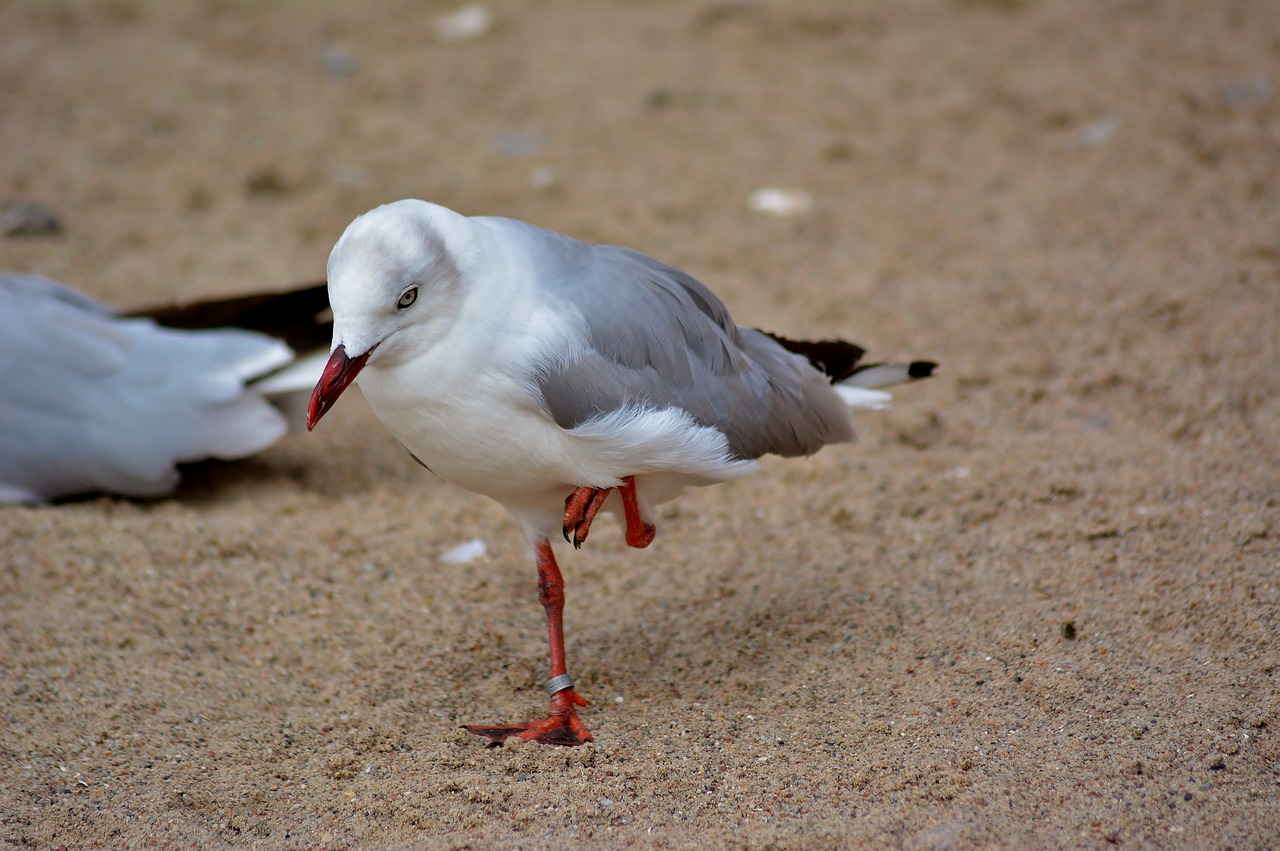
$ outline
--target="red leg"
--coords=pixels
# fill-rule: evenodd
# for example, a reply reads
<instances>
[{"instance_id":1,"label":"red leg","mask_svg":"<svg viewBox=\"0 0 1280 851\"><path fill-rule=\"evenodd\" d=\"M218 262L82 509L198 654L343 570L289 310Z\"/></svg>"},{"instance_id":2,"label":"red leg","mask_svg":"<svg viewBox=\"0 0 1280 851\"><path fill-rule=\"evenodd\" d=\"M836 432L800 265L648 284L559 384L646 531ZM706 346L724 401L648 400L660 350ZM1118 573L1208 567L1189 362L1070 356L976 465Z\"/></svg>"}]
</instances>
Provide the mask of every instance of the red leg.
<instances>
[{"instance_id":1,"label":"red leg","mask_svg":"<svg viewBox=\"0 0 1280 851\"><path fill-rule=\"evenodd\" d=\"M645 548L653 541L656 534L656 527L643 521L640 516L634 476L628 476L623 479L620 492L623 503L626 523L626 543L633 548Z\"/></svg>"},{"instance_id":2,"label":"red leg","mask_svg":"<svg viewBox=\"0 0 1280 851\"><path fill-rule=\"evenodd\" d=\"M492 740L490 747L500 746L507 738L515 737L528 741L569 746L579 745L593 740L589 731L577 717L575 706L587 706L588 702L574 691L566 668L563 632L564 583L549 542L544 540L536 546L539 598L546 612L549 636L552 678L549 684L562 685L551 696L550 712L546 719L523 724L490 726L468 725L463 728Z\"/></svg>"}]
</instances>

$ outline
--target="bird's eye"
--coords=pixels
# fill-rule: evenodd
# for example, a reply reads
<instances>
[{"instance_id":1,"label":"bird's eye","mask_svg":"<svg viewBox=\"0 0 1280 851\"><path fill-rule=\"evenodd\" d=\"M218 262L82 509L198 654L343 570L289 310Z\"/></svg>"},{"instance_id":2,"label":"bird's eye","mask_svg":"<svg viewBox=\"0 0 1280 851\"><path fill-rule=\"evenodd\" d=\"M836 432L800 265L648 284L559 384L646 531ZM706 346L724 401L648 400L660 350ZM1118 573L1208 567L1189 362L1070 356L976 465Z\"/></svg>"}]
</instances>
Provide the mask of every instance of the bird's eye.
<instances>
[{"instance_id":1,"label":"bird's eye","mask_svg":"<svg viewBox=\"0 0 1280 851\"><path fill-rule=\"evenodd\" d=\"M416 301L418 294L418 286L415 285L404 291L400 297L397 304L397 309L404 309L409 307Z\"/></svg>"}]
</instances>

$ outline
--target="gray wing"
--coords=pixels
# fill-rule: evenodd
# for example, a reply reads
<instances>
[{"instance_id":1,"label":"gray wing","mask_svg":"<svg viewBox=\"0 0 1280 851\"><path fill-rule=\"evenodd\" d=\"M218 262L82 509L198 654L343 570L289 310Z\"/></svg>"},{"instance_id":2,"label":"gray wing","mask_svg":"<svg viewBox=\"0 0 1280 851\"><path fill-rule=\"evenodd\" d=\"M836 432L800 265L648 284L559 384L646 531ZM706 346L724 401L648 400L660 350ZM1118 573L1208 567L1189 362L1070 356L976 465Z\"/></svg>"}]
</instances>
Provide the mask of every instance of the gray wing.
<instances>
[{"instance_id":1,"label":"gray wing","mask_svg":"<svg viewBox=\"0 0 1280 851\"><path fill-rule=\"evenodd\" d=\"M177 482L175 463L211 457L233 458L251 454L274 442L286 429L282 418L269 404L244 388L248 378L290 359L288 348L267 336L242 331L177 331L161 328L149 320L117 318L105 307L43 278L0 274L0 360L10 366L0 371L0 502L37 502L99 490L146 498L167 493Z\"/></svg>"},{"instance_id":2,"label":"gray wing","mask_svg":"<svg viewBox=\"0 0 1280 851\"><path fill-rule=\"evenodd\" d=\"M589 337L583 354L570 362L547 364L539 371L538 383L550 412L558 424L567 429L624 406L684 409L697 421L725 433L731 451L740 459L753 459L765 454L808 455L828 443L853 440L851 414L824 376L804 358L787 351L763 333L735 325L724 305L707 287L685 273L627 248L580 244L562 278L561 296L572 302L586 319Z\"/></svg>"}]
</instances>

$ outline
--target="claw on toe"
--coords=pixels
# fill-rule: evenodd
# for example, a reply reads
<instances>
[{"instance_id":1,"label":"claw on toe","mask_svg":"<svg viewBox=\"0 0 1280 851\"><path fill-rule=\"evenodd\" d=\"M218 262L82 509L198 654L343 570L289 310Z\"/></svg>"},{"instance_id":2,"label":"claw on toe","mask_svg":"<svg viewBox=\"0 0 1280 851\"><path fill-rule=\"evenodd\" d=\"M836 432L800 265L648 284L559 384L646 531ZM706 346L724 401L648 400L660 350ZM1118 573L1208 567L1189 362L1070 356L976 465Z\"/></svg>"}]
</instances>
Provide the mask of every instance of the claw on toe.
<instances>
[{"instance_id":1,"label":"claw on toe","mask_svg":"<svg viewBox=\"0 0 1280 851\"><path fill-rule=\"evenodd\" d=\"M514 736L519 736L525 729L524 725L464 725L460 728L491 740L484 746L488 749L502 747L507 739Z\"/></svg>"},{"instance_id":2,"label":"claw on toe","mask_svg":"<svg viewBox=\"0 0 1280 851\"><path fill-rule=\"evenodd\" d=\"M587 540L592 522L614 488L594 488L582 486L575 489L565 500L565 510L562 530L566 541L578 548ZM634 476L626 476L618 489L621 495L624 512L627 544L635 548L645 548L655 539L656 527L642 519Z\"/></svg>"},{"instance_id":3,"label":"claw on toe","mask_svg":"<svg viewBox=\"0 0 1280 851\"><path fill-rule=\"evenodd\" d=\"M612 488L601 488L579 487L566 499L563 526L564 538L578 550L587 539L592 522L607 498Z\"/></svg>"}]
</instances>

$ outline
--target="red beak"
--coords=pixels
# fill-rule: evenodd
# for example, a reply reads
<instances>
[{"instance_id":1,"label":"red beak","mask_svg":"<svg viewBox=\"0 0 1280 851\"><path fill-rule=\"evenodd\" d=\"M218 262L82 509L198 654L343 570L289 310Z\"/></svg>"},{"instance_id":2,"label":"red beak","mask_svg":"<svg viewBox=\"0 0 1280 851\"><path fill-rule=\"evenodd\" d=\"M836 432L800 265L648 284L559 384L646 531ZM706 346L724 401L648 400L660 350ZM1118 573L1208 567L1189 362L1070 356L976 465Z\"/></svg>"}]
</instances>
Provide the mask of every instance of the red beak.
<instances>
[{"instance_id":1,"label":"red beak","mask_svg":"<svg viewBox=\"0 0 1280 851\"><path fill-rule=\"evenodd\" d=\"M348 357L342 344L339 344L332 353L310 399L307 420L307 427L310 432L336 401L345 389L353 382L373 351L372 348L354 359Z\"/></svg>"}]
</instances>

